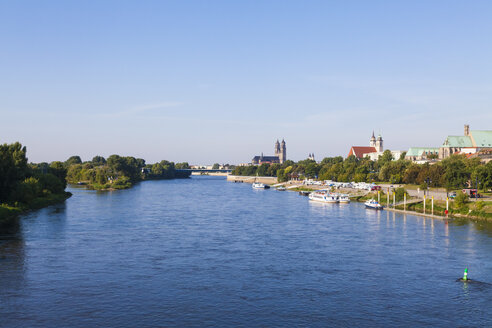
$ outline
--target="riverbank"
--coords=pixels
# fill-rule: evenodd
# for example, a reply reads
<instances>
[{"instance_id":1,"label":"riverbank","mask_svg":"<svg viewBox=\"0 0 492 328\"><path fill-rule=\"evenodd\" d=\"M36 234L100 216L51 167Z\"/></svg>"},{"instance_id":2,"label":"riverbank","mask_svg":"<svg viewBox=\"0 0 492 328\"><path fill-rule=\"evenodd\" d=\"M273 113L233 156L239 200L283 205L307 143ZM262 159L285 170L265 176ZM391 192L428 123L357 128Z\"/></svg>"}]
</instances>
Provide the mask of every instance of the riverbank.
<instances>
[{"instance_id":1,"label":"riverbank","mask_svg":"<svg viewBox=\"0 0 492 328\"><path fill-rule=\"evenodd\" d=\"M401 213L428 217L430 218L447 219L451 218L462 219L470 219L475 220L492 221L492 202L469 201L459 207L453 200L449 200L448 206L446 206L446 201L434 199L433 204L431 199L427 199L424 207L424 202L422 198L414 197L408 197L406 202L404 205L401 198L396 200L396 207L393 203L393 199L390 197L389 203L386 195L382 194L380 198L380 203L384 206L385 210ZM359 202L363 202L370 198L377 199L377 193L369 193L362 197L358 197L355 199ZM446 216L446 207L448 209L448 213Z\"/></svg>"},{"instance_id":2,"label":"riverbank","mask_svg":"<svg viewBox=\"0 0 492 328\"><path fill-rule=\"evenodd\" d=\"M35 199L28 204L17 204L16 206L12 206L5 204L0 204L0 232L8 230L14 225L19 215L33 210L36 210L53 205L64 201L72 196L72 193L68 192L66 192L59 194L53 194L43 197L39 197Z\"/></svg>"},{"instance_id":3,"label":"riverbank","mask_svg":"<svg viewBox=\"0 0 492 328\"><path fill-rule=\"evenodd\" d=\"M471 215L456 213L450 213L446 216L445 214L432 214L432 212L420 212L413 210L405 210L397 208L385 207L385 210L398 213L405 214L420 216L431 218L444 220L449 219L468 219L476 221L488 221L486 222L492 221L492 216L483 216Z\"/></svg>"},{"instance_id":4,"label":"riverbank","mask_svg":"<svg viewBox=\"0 0 492 328\"><path fill-rule=\"evenodd\" d=\"M492 202L468 202L459 207L453 202L449 202L448 209L448 215L445 214L446 208L446 201L434 201L434 207L429 199L427 200L424 211L424 206L423 202L408 204L406 207L405 212L414 214L444 218L452 218L467 219L488 221L492 221L492 214L490 211L492 208ZM399 204L394 209L404 211L403 205Z\"/></svg>"},{"instance_id":5,"label":"riverbank","mask_svg":"<svg viewBox=\"0 0 492 328\"><path fill-rule=\"evenodd\" d=\"M248 176L228 175L227 177L227 181L229 181L239 183L249 183L258 182L271 185L271 184L275 184L279 183L277 177L264 177Z\"/></svg>"}]
</instances>

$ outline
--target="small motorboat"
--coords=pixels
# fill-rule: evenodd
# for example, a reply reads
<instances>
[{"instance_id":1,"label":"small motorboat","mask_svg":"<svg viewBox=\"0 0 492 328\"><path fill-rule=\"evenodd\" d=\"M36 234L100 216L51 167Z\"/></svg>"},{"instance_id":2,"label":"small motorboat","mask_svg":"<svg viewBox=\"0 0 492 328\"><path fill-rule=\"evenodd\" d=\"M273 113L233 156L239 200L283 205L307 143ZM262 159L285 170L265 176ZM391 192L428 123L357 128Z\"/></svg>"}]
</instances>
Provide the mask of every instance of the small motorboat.
<instances>
[{"instance_id":1,"label":"small motorboat","mask_svg":"<svg viewBox=\"0 0 492 328\"><path fill-rule=\"evenodd\" d=\"M279 186L279 187L275 189L278 191L286 191L286 188L283 186Z\"/></svg>"},{"instance_id":2,"label":"small motorboat","mask_svg":"<svg viewBox=\"0 0 492 328\"><path fill-rule=\"evenodd\" d=\"M259 182L255 182L252 184L252 188L255 189L267 189L265 184Z\"/></svg>"},{"instance_id":3,"label":"small motorboat","mask_svg":"<svg viewBox=\"0 0 492 328\"><path fill-rule=\"evenodd\" d=\"M367 208L375 209L378 210L382 210L383 208L383 206L379 204L379 202L373 199L369 199L371 200L368 200L364 203Z\"/></svg>"}]
</instances>

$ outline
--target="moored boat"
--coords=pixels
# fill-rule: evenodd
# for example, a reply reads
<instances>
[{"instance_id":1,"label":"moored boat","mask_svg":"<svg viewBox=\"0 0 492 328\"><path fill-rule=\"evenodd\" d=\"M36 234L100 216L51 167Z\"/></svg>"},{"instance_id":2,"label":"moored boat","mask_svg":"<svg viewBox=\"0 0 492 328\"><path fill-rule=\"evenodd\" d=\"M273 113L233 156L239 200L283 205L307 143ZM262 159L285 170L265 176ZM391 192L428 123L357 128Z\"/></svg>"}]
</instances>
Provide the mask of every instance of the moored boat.
<instances>
[{"instance_id":1,"label":"moored boat","mask_svg":"<svg viewBox=\"0 0 492 328\"><path fill-rule=\"evenodd\" d=\"M364 203L367 208L375 209L378 210L382 210L383 208L383 206L377 201L373 199L369 199L371 200L368 200Z\"/></svg>"},{"instance_id":2,"label":"moored boat","mask_svg":"<svg viewBox=\"0 0 492 328\"><path fill-rule=\"evenodd\" d=\"M311 192L309 195L309 199L315 201L326 203L338 203L338 196L335 194L333 194L325 192L315 191L316 192Z\"/></svg>"},{"instance_id":3,"label":"moored boat","mask_svg":"<svg viewBox=\"0 0 492 328\"><path fill-rule=\"evenodd\" d=\"M277 187L276 190L281 191L286 191L286 188L283 186L279 186L281 187Z\"/></svg>"},{"instance_id":4,"label":"moored boat","mask_svg":"<svg viewBox=\"0 0 492 328\"><path fill-rule=\"evenodd\" d=\"M264 184L259 182L255 182L252 184L252 188L255 189L267 189L267 186ZM269 189L269 186L268 187Z\"/></svg>"},{"instance_id":5,"label":"moored boat","mask_svg":"<svg viewBox=\"0 0 492 328\"><path fill-rule=\"evenodd\" d=\"M346 194L340 194L338 197L339 203L350 203L350 199L348 195Z\"/></svg>"}]
</instances>

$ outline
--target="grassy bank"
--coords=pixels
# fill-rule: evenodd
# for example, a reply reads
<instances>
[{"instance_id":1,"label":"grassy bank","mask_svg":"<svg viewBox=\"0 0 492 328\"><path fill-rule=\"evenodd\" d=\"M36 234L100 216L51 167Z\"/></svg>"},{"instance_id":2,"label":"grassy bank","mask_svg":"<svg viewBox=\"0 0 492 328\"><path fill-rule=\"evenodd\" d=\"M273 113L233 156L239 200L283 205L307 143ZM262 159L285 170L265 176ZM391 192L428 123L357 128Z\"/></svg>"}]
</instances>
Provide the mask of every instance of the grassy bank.
<instances>
[{"instance_id":1,"label":"grassy bank","mask_svg":"<svg viewBox=\"0 0 492 328\"><path fill-rule=\"evenodd\" d=\"M484 220L492 220L492 202L482 202L469 202L460 207L456 206L454 202L449 202L449 216L459 218L466 218ZM446 205L446 201L434 201L434 208L433 215L445 216ZM419 213L424 213L424 203L418 203L414 204L407 205L406 210L413 211ZM426 201L425 214L432 214L432 205L430 201ZM403 210L403 205L395 207L398 209Z\"/></svg>"},{"instance_id":2,"label":"grassy bank","mask_svg":"<svg viewBox=\"0 0 492 328\"><path fill-rule=\"evenodd\" d=\"M454 201L450 201L449 204L448 217L465 218L481 220L492 220L492 201L470 201L459 207ZM432 212L432 202L427 199L425 206L425 212L423 202L418 203L408 204L405 206L405 210L419 213L432 214L445 217L446 201L438 200L434 200L434 206ZM377 192L371 192L364 196L354 197L355 201L364 202L369 199L378 199L378 195ZM380 204L387 207L387 195L381 192L380 197ZM394 208L400 210L404 210L404 205L399 205ZM401 196L396 199L397 203L402 200ZM390 207L393 202L392 196L390 196ZM413 199L407 196L407 200L411 200Z\"/></svg>"},{"instance_id":3,"label":"grassy bank","mask_svg":"<svg viewBox=\"0 0 492 328\"><path fill-rule=\"evenodd\" d=\"M7 204L0 204L0 232L10 228L16 222L18 215L28 211L42 208L62 202L69 198L72 194L69 192L65 192L60 194L51 194L33 199L29 204L17 203L9 205Z\"/></svg>"}]
</instances>

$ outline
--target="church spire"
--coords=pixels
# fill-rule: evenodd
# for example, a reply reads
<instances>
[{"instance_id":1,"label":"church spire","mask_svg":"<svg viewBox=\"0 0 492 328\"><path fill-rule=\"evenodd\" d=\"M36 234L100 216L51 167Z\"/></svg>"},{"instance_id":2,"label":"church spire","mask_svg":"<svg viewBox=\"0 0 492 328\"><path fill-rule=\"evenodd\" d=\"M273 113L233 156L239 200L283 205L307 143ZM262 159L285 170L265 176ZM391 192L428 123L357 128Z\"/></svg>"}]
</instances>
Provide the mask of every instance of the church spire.
<instances>
[{"instance_id":1,"label":"church spire","mask_svg":"<svg viewBox=\"0 0 492 328\"><path fill-rule=\"evenodd\" d=\"M374 132L374 131L373 129L372 137L370 139L370 147L376 147L376 140Z\"/></svg>"}]
</instances>

